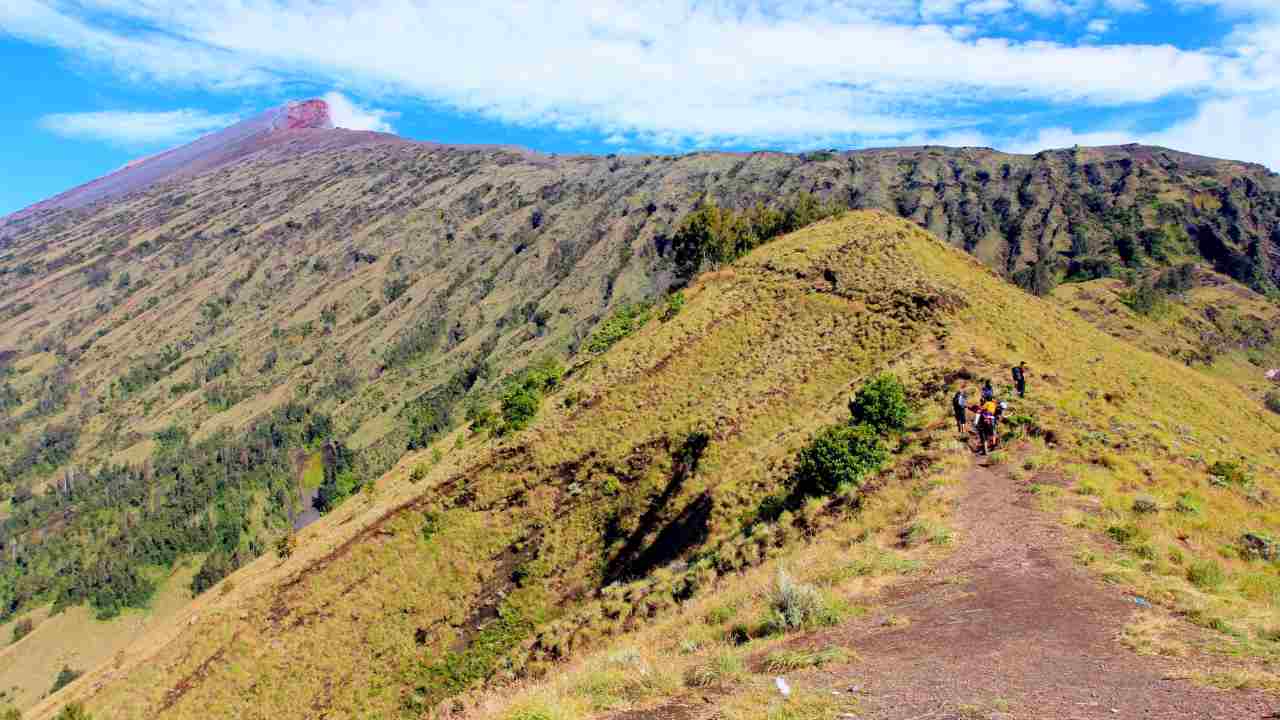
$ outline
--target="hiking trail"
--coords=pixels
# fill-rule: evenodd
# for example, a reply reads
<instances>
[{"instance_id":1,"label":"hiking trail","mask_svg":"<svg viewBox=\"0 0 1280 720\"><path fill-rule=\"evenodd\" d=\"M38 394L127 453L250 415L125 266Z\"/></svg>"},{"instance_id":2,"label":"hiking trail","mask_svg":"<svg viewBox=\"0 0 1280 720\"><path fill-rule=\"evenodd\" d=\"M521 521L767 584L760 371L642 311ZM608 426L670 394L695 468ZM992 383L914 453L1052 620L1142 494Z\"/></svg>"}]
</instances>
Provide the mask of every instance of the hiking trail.
<instances>
[{"instance_id":1,"label":"hiking trail","mask_svg":"<svg viewBox=\"0 0 1280 720\"><path fill-rule=\"evenodd\" d=\"M1015 481L983 459L968 470L953 517L957 548L919 576L884 590L874 613L828 630L798 636L781 646L791 649L845 647L858 654L855 662L785 675L790 685L833 692L857 700L857 710L840 715L840 720L1089 720L1105 718L1156 720L1248 720L1280 717L1280 701L1259 691L1225 691L1190 683L1173 660L1138 654L1120 644L1119 636L1138 606L1118 588L1104 584L1072 561L1063 529L1052 516L1037 509L1026 483ZM699 720L716 716L714 695L682 698L662 706L613 714L614 720Z\"/></svg>"},{"instance_id":2,"label":"hiking trail","mask_svg":"<svg viewBox=\"0 0 1280 720\"><path fill-rule=\"evenodd\" d=\"M1262 693L1208 689L1177 678L1166 659L1138 655L1120 644L1118 637L1137 606L1117 588L1106 586L1071 560L1062 528L1051 516L1036 509L1026 486L977 462L967 474L955 515L957 550L921 577L886 590L881 608L867 618L809 637L800 645L841 645L857 651L860 662L809 674L809 681L859 696L861 711L851 717L881 720L941 720L965 718L1158 718L1234 720L1271 717L1280 704ZM887 617L906 619L904 625L885 624Z\"/></svg>"}]
</instances>

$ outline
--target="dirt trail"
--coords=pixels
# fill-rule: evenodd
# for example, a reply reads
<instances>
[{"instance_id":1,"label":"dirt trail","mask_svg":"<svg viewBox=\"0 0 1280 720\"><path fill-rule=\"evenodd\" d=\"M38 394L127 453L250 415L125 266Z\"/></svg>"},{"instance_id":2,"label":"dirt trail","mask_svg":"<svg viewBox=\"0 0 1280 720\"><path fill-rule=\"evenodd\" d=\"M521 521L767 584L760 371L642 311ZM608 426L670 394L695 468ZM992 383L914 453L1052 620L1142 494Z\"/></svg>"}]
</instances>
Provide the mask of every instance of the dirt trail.
<instances>
[{"instance_id":1,"label":"dirt trail","mask_svg":"<svg viewBox=\"0 0 1280 720\"><path fill-rule=\"evenodd\" d=\"M1097 581L1072 562L1060 528L1052 518L1034 508L1024 486L982 465L972 468L955 516L958 534L956 551L927 575L887 592L882 612L810 639L805 644L839 644L856 650L862 662L808 676L808 681L859 694L862 711L852 717L880 720L936 720L968 718L1157 718L1238 720L1279 716L1280 702L1261 693L1208 689L1169 677L1172 670L1161 659L1135 655L1117 642L1118 634L1136 608L1131 599ZM891 626L883 621L888 617L905 618L906 624Z\"/></svg>"}]
</instances>

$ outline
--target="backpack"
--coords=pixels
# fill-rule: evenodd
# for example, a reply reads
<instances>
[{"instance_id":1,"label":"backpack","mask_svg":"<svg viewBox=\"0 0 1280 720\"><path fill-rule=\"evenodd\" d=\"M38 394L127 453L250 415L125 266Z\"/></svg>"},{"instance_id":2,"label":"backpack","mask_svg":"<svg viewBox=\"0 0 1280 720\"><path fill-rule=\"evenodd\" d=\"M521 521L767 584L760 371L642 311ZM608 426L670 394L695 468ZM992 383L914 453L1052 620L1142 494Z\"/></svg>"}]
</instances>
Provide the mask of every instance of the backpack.
<instances>
[{"instance_id":1,"label":"backpack","mask_svg":"<svg viewBox=\"0 0 1280 720\"><path fill-rule=\"evenodd\" d=\"M984 410L980 415L979 425L981 429L989 432L994 431L996 423L996 419L994 415Z\"/></svg>"},{"instance_id":2,"label":"backpack","mask_svg":"<svg viewBox=\"0 0 1280 720\"><path fill-rule=\"evenodd\" d=\"M957 391L953 397L953 409L961 409L966 407L967 403L967 399L963 391Z\"/></svg>"},{"instance_id":3,"label":"backpack","mask_svg":"<svg viewBox=\"0 0 1280 720\"><path fill-rule=\"evenodd\" d=\"M1012 375L1015 382L1023 382L1023 369L1019 366L1014 366L1012 370Z\"/></svg>"},{"instance_id":4,"label":"backpack","mask_svg":"<svg viewBox=\"0 0 1280 720\"><path fill-rule=\"evenodd\" d=\"M989 385L982 387L981 397L984 403L994 398L994 392L993 388Z\"/></svg>"}]
</instances>

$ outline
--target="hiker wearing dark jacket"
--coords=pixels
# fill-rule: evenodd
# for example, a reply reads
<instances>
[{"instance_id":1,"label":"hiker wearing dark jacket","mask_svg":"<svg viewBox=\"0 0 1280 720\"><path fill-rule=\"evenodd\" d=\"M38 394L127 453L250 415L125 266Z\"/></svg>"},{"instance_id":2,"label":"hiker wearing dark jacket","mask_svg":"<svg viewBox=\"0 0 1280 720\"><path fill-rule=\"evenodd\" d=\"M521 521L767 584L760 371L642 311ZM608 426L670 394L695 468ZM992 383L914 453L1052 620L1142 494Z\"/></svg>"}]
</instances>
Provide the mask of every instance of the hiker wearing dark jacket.
<instances>
[{"instance_id":1,"label":"hiker wearing dark jacket","mask_svg":"<svg viewBox=\"0 0 1280 720\"><path fill-rule=\"evenodd\" d=\"M953 410L957 425L958 432L963 433L965 431L967 400L965 389L961 388L953 395Z\"/></svg>"},{"instance_id":2,"label":"hiker wearing dark jacket","mask_svg":"<svg viewBox=\"0 0 1280 720\"><path fill-rule=\"evenodd\" d=\"M997 422L996 414L998 410L997 404L993 399L983 402L978 410L975 422L981 444L981 454L986 455L993 448L997 440L996 426Z\"/></svg>"},{"instance_id":3,"label":"hiker wearing dark jacket","mask_svg":"<svg viewBox=\"0 0 1280 720\"><path fill-rule=\"evenodd\" d=\"M994 390L992 385L990 379L986 379L981 390L981 402L984 404L994 399Z\"/></svg>"},{"instance_id":4,"label":"hiker wearing dark jacket","mask_svg":"<svg viewBox=\"0 0 1280 720\"><path fill-rule=\"evenodd\" d=\"M1012 368L1012 375L1016 390L1020 398L1025 397L1026 381L1026 363L1023 361Z\"/></svg>"}]
</instances>

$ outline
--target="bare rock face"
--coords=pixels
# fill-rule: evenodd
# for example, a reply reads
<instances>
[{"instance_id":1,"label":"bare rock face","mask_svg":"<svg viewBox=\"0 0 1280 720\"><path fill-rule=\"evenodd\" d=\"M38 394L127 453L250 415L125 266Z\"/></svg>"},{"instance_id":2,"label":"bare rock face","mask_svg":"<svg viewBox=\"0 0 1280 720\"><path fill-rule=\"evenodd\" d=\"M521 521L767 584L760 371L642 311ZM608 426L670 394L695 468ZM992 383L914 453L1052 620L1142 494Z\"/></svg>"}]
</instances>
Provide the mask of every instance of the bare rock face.
<instances>
[{"instance_id":1,"label":"bare rock face","mask_svg":"<svg viewBox=\"0 0 1280 720\"><path fill-rule=\"evenodd\" d=\"M275 114L272 130L323 129L330 129L334 127L327 102L320 99L310 99L308 100L289 103L283 107L270 110L267 114Z\"/></svg>"}]
</instances>

